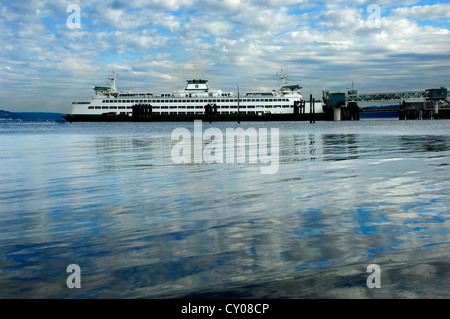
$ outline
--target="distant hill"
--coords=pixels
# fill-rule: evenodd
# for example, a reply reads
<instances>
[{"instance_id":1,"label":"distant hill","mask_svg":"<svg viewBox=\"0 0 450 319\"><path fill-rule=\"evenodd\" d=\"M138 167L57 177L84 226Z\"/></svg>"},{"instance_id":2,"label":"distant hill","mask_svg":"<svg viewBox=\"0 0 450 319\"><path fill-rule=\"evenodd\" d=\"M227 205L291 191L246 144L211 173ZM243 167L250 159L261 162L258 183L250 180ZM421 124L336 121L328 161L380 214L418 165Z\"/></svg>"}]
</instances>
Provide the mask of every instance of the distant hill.
<instances>
[{"instance_id":1,"label":"distant hill","mask_svg":"<svg viewBox=\"0 0 450 319\"><path fill-rule=\"evenodd\" d=\"M22 120L22 119L19 114L13 113L8 111L0 110L0 120Z\"/></svg>"},{"instance_id":2,"label":"distant hill","mask_svg":"<svg viewBox=\"0 0 450 319\"><path fill-rule=\"evenodd\" d=\"M61 117L67 115L60 113L38 112L13 112L2 110L0 110L0 121L54 121L65 120Z\"/></svg>"}]
</instances>

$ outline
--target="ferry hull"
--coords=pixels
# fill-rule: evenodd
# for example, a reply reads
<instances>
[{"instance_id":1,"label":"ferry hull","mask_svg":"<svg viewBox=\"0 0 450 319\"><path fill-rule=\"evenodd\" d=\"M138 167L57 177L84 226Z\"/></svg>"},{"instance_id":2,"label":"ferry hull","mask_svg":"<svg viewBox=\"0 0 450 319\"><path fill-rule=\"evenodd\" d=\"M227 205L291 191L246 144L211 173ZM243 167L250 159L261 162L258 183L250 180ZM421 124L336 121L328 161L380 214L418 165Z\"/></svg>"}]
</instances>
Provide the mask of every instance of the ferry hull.
<instances>
[{"instance_id":1,"label":"ferry hull","mask_svg":"<svg viewBox=\"0 0 450 319\"><path fill-rule=\"evenodd\" d=\"M306 113L304 114L238 114L218 114L213 116L201 115L189 115L185 114L167 115L151 115L144 117L134 117L126 115L74 115L70 114L64 117L65 120L70 123L75 122L188 122L196 120L201 120L207 122L215 122L262 121L329 121L333 119L333 113Z\"/></svg>"}]
</instances>

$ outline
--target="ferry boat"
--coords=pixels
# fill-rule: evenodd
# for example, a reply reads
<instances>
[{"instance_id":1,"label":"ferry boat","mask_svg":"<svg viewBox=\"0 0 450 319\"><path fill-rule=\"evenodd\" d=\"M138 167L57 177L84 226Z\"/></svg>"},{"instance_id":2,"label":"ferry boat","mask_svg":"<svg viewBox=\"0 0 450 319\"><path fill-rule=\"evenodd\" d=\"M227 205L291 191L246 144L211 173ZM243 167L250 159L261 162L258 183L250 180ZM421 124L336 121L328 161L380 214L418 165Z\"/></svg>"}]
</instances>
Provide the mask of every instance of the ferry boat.
<instances>
[{"instance_id":1,"label":"ferry boat","mask_svg":"<svg viewBox=\"0 0 450 319\"><path fill-rule=\"evenodd\" d=\"M281 89L268 92L249 92L242 95L238 91L237 96L232 92L210 89L208 85L208 80L200 79L187 80L186 89L167 93L157 94L147 91L136 92L130 91L117 91L116 86L117 75L114 71L108 78L110 86L95 86L93 95L89 101L73 102L71 113L63 117L69 122L116 121L189 121L199 119L209 121L277 121L320 119L326 116L322 101L314 101L311 96L310 101L305 101L300 93L301 87L297 85L285 85L286 74L279 74L281 81Z\"/></svg>"}]
</instances>

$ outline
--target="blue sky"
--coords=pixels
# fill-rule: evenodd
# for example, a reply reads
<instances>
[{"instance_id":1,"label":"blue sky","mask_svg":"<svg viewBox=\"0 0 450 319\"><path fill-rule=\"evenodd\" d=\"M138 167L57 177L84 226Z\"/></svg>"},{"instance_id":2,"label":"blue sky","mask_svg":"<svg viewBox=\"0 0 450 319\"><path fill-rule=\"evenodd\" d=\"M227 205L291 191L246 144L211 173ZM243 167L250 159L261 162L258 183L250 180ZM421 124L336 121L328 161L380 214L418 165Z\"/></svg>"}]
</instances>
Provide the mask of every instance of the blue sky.
<instances>
[{"instance_id":1,"label":"blue sky","mask_svg":"<svg viewBox=\"0 0 450 319\"><path fill-rule=\"evenodd\" d=\"M72 100L89 99L93 86L105 84L106 77L114 70L119 73L117 89L143 89L158 93L167 93L184 88L186 79L207 78L212 88L235 91L238 84L242 91L271 90L279 87L279 80L276 74L282 68L289 77L290 83L302 85L304 97L311 94L320 99L322 90L345 91L354 81L357 89L362 93L399 91L430 88L450 85L450 2L372 0L368 1L248 0L177 0L131 1L117 0L95 1L24 1L1 1L0 9L0 108L12 111L42 111L68 113ZM81 28L68 28L67 19L73 12L66 12L70 4L77 4L81 11ZM379 28L370 27L371 12L367 10L372 3L380 8Z\"/></svg>"}]
</instances>

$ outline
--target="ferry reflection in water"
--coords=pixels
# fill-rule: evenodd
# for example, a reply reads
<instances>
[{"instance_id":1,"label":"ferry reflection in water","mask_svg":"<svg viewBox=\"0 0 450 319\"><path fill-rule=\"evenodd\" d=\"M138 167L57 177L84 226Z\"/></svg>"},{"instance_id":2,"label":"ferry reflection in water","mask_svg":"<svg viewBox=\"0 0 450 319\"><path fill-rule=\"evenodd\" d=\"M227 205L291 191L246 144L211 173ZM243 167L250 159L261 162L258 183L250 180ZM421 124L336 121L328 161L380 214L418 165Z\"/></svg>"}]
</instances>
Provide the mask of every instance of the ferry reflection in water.
<instances>
[{"instance_id":1,"label":"ferry reflection in water","mask_svg":"<svg viewBox=\"0 0 450 319\"><path fill-rule=\"evenodd\" d=\"M447 120L422 123L388 121L361 121L357 123L277 123L280 130L280 168L275 175L261 175L258 164L173 164L171 132L180 124L146 123L111 123L107 125L80 123L47 126L2 124L0 138L3 145L0 200L0 297L82 298L235 297L239 298L366 297L375 298L450 297L441 284L449 279L449 239L450 184L447 173L450 154L450 138ZM380 265L382 273L382 289L368 289L366 267L372 263ZM81 269L81 289L68 289L66 267L77 263ZM246 123L242 127L274 127L274 123ZM224 131L231 123L211 123L209 127L216 127ZM186 123L186 128L193 129L192 123Z\"/></svg>"}]
</instances>

